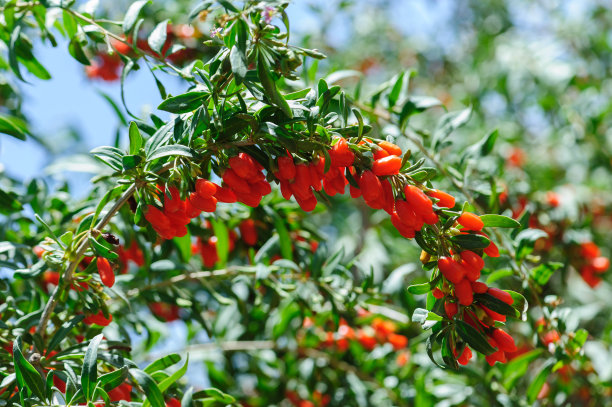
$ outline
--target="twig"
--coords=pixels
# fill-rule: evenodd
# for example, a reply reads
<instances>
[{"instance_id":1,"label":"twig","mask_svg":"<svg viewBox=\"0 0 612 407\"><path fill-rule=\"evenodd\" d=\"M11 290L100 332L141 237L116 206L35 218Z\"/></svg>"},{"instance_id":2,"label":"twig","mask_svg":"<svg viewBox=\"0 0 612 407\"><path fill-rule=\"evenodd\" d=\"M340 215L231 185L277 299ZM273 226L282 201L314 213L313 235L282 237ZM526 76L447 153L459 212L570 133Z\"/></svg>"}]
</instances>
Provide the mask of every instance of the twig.
<instances>
[{"instance_id":1,"label":"twig","mask_svg":"<svg viewBox=\"0 0 612 407\"><path fill-rule=\"evenodd\" d=\"M36 331L39 335L43 336L50 317L58 302L58 299L64 287L69 286L72 279L72 275L89 246L89 240L84 240L79 246L75 252L73 260L66 269L63 274L63 284L58 284L54 290L45 307ZM137 184L132 184L122 195L105 215L94 228L101 231L110 221L113 217L135 192L137 188Z\"/></svg>"}]
</instances>

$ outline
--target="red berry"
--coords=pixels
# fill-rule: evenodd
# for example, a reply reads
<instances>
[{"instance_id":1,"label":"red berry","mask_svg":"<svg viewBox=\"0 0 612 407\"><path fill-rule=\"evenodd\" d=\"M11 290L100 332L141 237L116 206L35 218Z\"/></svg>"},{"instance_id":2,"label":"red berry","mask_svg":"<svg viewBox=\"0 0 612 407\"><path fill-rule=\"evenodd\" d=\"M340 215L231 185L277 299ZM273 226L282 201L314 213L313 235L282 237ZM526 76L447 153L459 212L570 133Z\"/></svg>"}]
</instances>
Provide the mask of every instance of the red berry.
<instances>
[{"instance_id":1,"label":"red berry","mask_svg":"<svg viewBox=\"0 0 612 407\"><path fill-rule=\"evenodd\" d=\"M402 151L400 147L399 147L393 143L386 141L382 141L378 143L378 146L385 150L389 155L393 155L400 156L402 155Z\"/></svg>"},{"instance_id":2,"label":"red berry","mask_svg":"<svg viewBox=\"0 0 612 407\"><path fill-rule=\"evenodd\" d=\"M456 315L458 311L458 307L456 302L451 302L447 300L444 304L445 311L448 318L452 319Z\"/></svg>"},{"instance_id":3,"label":"red berry","mask_svg":"<svg viewBox=\"0 0 612 407\"><path fill-rule=\"evenodd\" d=\"M469 279L464 279L455 284L455 293L461 305L468 306L472 304L473 300L473 293L471 285Z\"/></svg>"},{"instance_id":4,"label":"red berry","mask_svg":"<svg viewBox=\"0 0 612 407\"><path fill-rule=\"evenodd\" d=\"M433 289L432 294L435 297L433 298L440 299L442 298L446 295L437 287Z\"/></svg>"},{"instance_id":5,"label":"red berry","mask_svg":"<svg viewBox=\"0 0 612 407\"><path fill-rule=\"evenodd\" d=\"M474 293L482 294L483 293L487 292L488 288L488 286L484 283L476 281L477 282L472 282L472 289Z\"/></svg>"},{"instance_id":6,"label":"red berry","mask_svg":"<svg viewBox=\"0 0 612 407\"><path fill-rule=\"evenodd\" d=\"M232 203L237 202L237 198L234 192L230 188L217 186L217 189L214 195L214 197L218 200L216 201L227 203Z\"/></svg>"},{"instance_id":7,"label":"red berry","mask_svg":"<svg viewBox=\"0 0 612 407\"><path fill-rule=\"evenodd\" d=\"M239 225L239 229L241 234L242 239L247 245L254 246L257 242L258 238L254 220L252 219L246 219Z\"/></svg>"},{"instance_id":8,"label":"red berry","mask_svg":"<svg viewBox=\"0 0 612 407\"><path fill-rule=\"evenodd\" d=\"M464 280L465 274L464 268L450 257L441 257L438 261L438 267L443 276L452 283L456 284Z\"/></svg>"},{"instance_id":9,"label":"red berry","mask_svg":"<svg viewBox=\"0 0 612 407\"><path fill-rule=\"evenodd\" d=\"M391 216L391 221L393 225L403 237L410 239L415 237L415 230L410 227L403 222L402 221L399 217L396 212L393 212Z\"/></svg>"},{"instance_id":10,"label":"red berry","mask_svg":"<svg viewBox=\"0 0 612 407\"><path fill-rule=\"evenodd\" d=\"M278 168L277 177L280 180L291 180L295 178L296 174L296 168L292 156L282 156L277 159Z\"/></svg>"},{"instance_id":11,"label":"red berry","mask_svg":"<svg viewBox=\"0 0 612 407\"><path fill-rule=\"evenodd\" d=\"M493 338L499 346L499 349L505 352L514 352L517 350L514 339L509 334L504 331L500 329L494 329L492 333Z\"/></svg>"},{"instance_id":12,"label":"red berry","mask_svg":"<svg viewBox=\"0 0 612 407\"><path fill-rule=\"evenodd\" d=\"M463 226L468 230L479 231L484 227L484 223L479 216L469 212L464 212L457 220L458 223Z\"/></svg>"},{"instance_id":13,"label":"red berry","mask_svg":"<svg viewBox=\"0 0 612 407\"><path fill-rule=\"evenodd\" d=\"M210 181L205 179L197 179L195 186L197 194L203 197L207 197L215 195L215 194L217 190L217 185Z\"/></svg>"},{"instance_id":14,"label":"red berry","mask_svg":"<svg viewBox=\"0 0 612 407\"><path fill-rule=\"evenodd\" d=\"M101 279L102 283L108 287L112 287L115 282L115 275L109 262L106 258L98 257L96 261L98 272Z\"/></svg>"},{"instance_id":15,"label":"red berry","mask_svg":"<svg viewBox=\"0 0 612 407\"><path fill-rule=\"evenodd\" d=\"M440 207L453 208L455 205L455 198L451 195L445 192L435 189L427 191L427 195L438 199L437 205Z\"/></svg>"},{"instance_id":16,"label":"red berry","mask_svg":"<svg viewBox=\"0 0 612 407\"><path fill-rule=\"evenodd\" d=\"M377 199L382 193L382 185L378 177L371 171L367 170L362 173L359 181L359 185L363 195L364 200L369 201L373 201Z\"/></svg>"},{"instance_id":17,"label":"red berry","mask_svg":"<svg viewBox=\"0 0 612 407\"><path fill-rule=\"evenodd\" d=\"M231 157L229 161L230 168L234 170L236 174L242 178L247 179L254 177L258 171L255 165L254 161L247 153L241 153L237 156Z\"/></svg>"},{"instance_id":18,"label":"red berry","mask_svg":"<svg viewBox=\"0 0 612 407\"><path fill-rule=\"evenodd\" d=\"M511 295L507 292L494 287L489 287L487 293L509 305L512 305L514 301Z\"/></svg>"},{"instance_id":19,"label":"red berry","mask_svg":"<svg viewBox=\"0 0 612 407\"><path fill-rule=\"evenodd\" d=\"M238 175L232 168L226 170L223 174L223 181L232 189L236 192L247 194L251 194L251 190L247 181Z\"/></svg>"},{"instance_id":20,"label":"red berry","mask_svg":"<svg viewBox=\"0 0 612 407\"><path fill-rule=\"evenodd\" d=\"M375 175L380 176L393 175L398 174L402 163L402 160L399 156L391 155L386 157L378 159L374 162L372 167L372 171Z\"/></svg>"},{"instance_id":21,"label":"red berry","mask_svg":"<svg viewBox=\"0 0 612 407\"><path fill-rule=\"evenodd\" d=\"M420 189L415 186L411 185L406 185L404 192L406 197L406 201L410 204L416 214L423 218L430 215L433 211L432 206L433 205L430 199Z\"/></svg>"}]
</instances>

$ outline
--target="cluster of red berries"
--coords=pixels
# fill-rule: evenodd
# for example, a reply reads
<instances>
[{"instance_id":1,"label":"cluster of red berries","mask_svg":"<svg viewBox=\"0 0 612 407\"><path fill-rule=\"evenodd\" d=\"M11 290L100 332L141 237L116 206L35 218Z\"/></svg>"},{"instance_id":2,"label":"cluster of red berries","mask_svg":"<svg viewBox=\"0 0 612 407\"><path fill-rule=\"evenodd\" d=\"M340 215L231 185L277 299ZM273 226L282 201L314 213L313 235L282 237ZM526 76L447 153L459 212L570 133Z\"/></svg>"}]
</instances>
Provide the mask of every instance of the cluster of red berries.
<instances>
[{"instance_id":1,"label":"cluster of red berries","mask_svg":"<svg viewBox=\"0 0 612 407\"><path fill-rule=\"evenodd\" d=\"M97 314L90 314L86 316L83 320L84 323L88 325L93 325L93 324L101 326L108 326L112 321L112 315L109 314L108 318L104 316L104 315L101 309Z\"/></svg>"},{"instance_id":2,"label":"cluster of red berries","mask_svg":"<svg viewBox=\"0 0 612 407\"><path fill-rule=\"evenodd\" d=\"M86 75L91 79L99 79L110 82L118 80L120 77L120 71L122 64L120 57L116 54L100 53L89 63L91 64L85 67Z\"/></svg>"},{"instance_id":3,"label":"cluster of red berries","mask_svg":"<svg viewBox=\"0 0 612 407\"><path fill-rule=\"evenodd\" d=\"M245 153L241 153L229 159L229 167L222 173L223 184L223 188L229 190L225 193L231 199L221 200L223 202L240 202L254 208L258 206L264 196L271 193L271 186L266 180L263 170L264 168L254 159L249 155ZM232 199L232 194L236 197Z\"/></svg>"},{"instance_id":4,"label":"cluster of red berries","mask_svg":"<svg viewBox=\"0 0 612 407\"><path fill-rule=\"evenodd\" d=\"M314 162L308 164L304 163L300 163L296 165L292 156L288 154L287 156L281 156L277 158L277 162L278 170L274 173L279 181L282 196L288 200L293 196L303 210L309 212L315 209L318 201L313 191L321 191L323 187L323 183L325 163L324 157L320 157ZM328 185L329 192L335 191L337 181L332 181L332 175L330 175L325 183ZM340 180L343 190L345 185L344 180ZM338 174L330 169L329 174ZM338 171L336 167L334 171ZM343 173L339 174L343 177Z\"/></svg>"},{"instance_id":5,"label":"cluster of red berries","mask_svg":"<svg viewBox=\"0 0 612 407\"><path fill-rule=\"evenodd\" d=\"M165 239L171 239L174 237L181 237L186 235L188 231L186 226L192 218L198 217L203 212L215 212L218 199L214 196L217 191L217 185L205 179L197 179L195 186L195 191L191 193L186 200L181 200L179 190L175 187L168 188L171 195L165 194L163 211L152 205L148 205L144 214L145 217L160 236Z\"/></svg>"},{"instance_id":6,"label":"cluster of red berries","mask_svg":"<svg viewBox=\"0 0 612 407\"><path fill-rule=\"evenodd\" d=\"M506 322L506 316L493 311L481 303L475 304L473 300L473 293L482 294L486 293L511 306L515 301L510 294L502 290L493 287L489 287L484 283L475 281L471 283L469 279L463 279L459 281L468 281L469 289L462 291L457 289L457 284L452 290L448 285L444 285L443 290L435 288L433 292L434 297L438 299L444 299L444 309L448 318L453 319L459 312L459 305L464 306L462 316L463 320L474 328L480 333L487 336L488 342L492 347L497 349L493 354L485 356L487 361L491 366L497 361L503 363L507 361L506 355L516 351L517 349L513 338L503 330L495 327L495 322ZM455 354L459 363L463 365L467 364L473 355L471 351L466 344L462 350L455 349ZM452 267L467 267L455 261L458 266Z\"/></svg>"},{"instance_id":7,"label":"cluster of red berries","mask_svg":"<svg viewBox=\"0 0 612 407\"><path fill-rule=\"evenodd\" d=\"M111 46L117 52L112 54L104 52L99 52L87 67L85 67L86 75L91 79L99 79L111 82L119 79L122 62L119 55L132 56L134 55L131 38L126 41L121 41L115 39L111 40ZM165 56L172 46L174 41L177 37L184 41L189 39L188 35L194 36L196 31L187 26L182 25L176 26L176 33L173 26L168 24L166 40L161 51L161 55L150 48L148 42L144 37L137 40L136 46L139 50L156 58L161 59L163 54ZM195 58L197 51L193 48L184 47L166 57L169 61L175 64L182 64Z\"/></svg>"},{"instance_id":8,"label":"cluster of red berries","mask_svg":"<svg viewBox=\"0 0 612 407\"><path fill-rule=\"evenodd\" d=\"M144 266L145 262L144 255L137 243L134 240L127 249L120 245L117 249L117 253L119 257L119 271L122 275L127 272L127 268L130 261L140 267Z\"/></svg>"},{"instance_id":9,"label":"cluster of red berries","mask_svg":"<svg viewBox=\"0 0 612 407\"><path fill-rule=\"evenodd\" d=\"M312 400L305 400L301 399L297 392L291 391L286 391L285 396L294 406L299 407L324 407L328 405L331 401L331 396L327 394L323 394L319 391L315 390L312 395Z\"/></svg>"},{"instance_id":10,"label":"cluster of red berries","mask_svg":"<svg viewBox=\"0 0 612 407\"><path fill-rule=\"evenodd\" d=\"M600 284L602 280L600 276L603 273L610 267L610 261L607 257L601 256L600 248L594 242L585 242L580 245L580 253L583 263L580 267L580 273L584 281L590 286L594 288Z\"/></svg>"},{"instance_id":11,"label":"cluster of red berries","mask_svg":"<svg viewBox=\"0 0 612 407\"><path fill-rule=\"evenodd\" d=\"M334 347L343 352L349 349L350 342L355 342L360 344L365 350L372 351L377 345L388 343L397 351L404 349L408 343L408 337L397 333L397 327L394 322L377 317L374 317L369 325L364 325L356 330L348 324L346 320L341 319L338 328L336 332L326 331L321 328L317 328L319 334L322 338L322 345L327 348ZM307 329L314 326L314 322L312 318L306 317L303 322L303 328ZM364 310L359 309L359 317L369 317L371 314Z\"/></svg>"}]
</instances>

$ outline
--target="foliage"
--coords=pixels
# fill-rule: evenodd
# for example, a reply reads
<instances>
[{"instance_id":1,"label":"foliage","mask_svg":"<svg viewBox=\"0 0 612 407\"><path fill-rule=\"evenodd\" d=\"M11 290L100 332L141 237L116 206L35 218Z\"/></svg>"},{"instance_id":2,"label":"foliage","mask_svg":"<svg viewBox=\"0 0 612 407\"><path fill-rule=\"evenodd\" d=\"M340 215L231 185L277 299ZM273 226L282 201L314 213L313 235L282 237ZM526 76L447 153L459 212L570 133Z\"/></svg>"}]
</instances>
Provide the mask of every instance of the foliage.
<instances>
[{"instance_id":1,"label":"foliage","mask_svg":"<svg viewBox=\"0 0 612 407\"><path fill-rule=\"evenodd\" d=\"M204 1L194 4L132 1L122 12L92 8L96 4L48 0L25 2L3 1L0 39L7 48L2 73L26 83L51 79L32 44L64 46L92 80L118 81L123 93L120 105L110 100L123 126L115 144L91 150L101 169L81 200L68 185L51 186L43 177L26 182L2 174L0 181L0 267L8 273L0 282L0 404L9 405L132 403L157 406L218 405L449 405L605 405L610 397L606 381L606 305L594 303L576 271L591 288L610 289L601 281L610 262L598 244L609 238L609 191L599 179L609 177L609 145L605 142L607 111L599 100L608 89L596 65L603 64L609 11L597 6L588 11L596 28L584 34L585 43L573 44L571 35L556 26L558 39L574 45L572 75L550 78L544 57L522 67L485 63L508 48L519 53L510 6L501 2L458 2L474 35L458 49L462 59L414 53L414 71L385 60L385 52L419 48L381 38L394 30L388 23L378 36L354 37L353 47L333 49L325 30L294 39L285 1ZM138 116L126 106L123 87L132 72L148 68L163 101L153 114ZM21 109L21 96L13 81L3 87L0 133L22 140L38 139ZM538 132L522 114L535 109L548 130ZM164 84L175 76L186 91L170 95ZM188 373L190 365L204 367L207 381ZM374 86L372 66L390 80ZM351 2L342 2L336 15L351 15ZM581 160L570 167L561 159L570 154ZM504 99L503 108L495 111L488 100ZM476 85L454 86L469 77ZM180 346L169 352L163 349L166 342ZM186 331L183 344L173 332ZM372 10L374 20L386 9Z\"/></svg>"}]
</instances>

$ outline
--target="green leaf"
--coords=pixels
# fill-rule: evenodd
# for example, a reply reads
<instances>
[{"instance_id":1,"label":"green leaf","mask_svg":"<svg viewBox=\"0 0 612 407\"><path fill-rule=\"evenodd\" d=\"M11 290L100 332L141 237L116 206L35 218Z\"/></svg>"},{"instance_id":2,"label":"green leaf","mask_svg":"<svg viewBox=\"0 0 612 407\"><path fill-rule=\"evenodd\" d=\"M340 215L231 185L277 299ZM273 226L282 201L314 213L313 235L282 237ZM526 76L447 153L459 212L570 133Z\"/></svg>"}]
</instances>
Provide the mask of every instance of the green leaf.
<instances>
[{"instance_id":1,"label":"green leaf","mask_svg":"<svg viewBox=\"0 0 612 407\"><path fill-rule=\"evenodd\" d=\"M542 285L547 284L554 272L562 267L563 267L563 263L555 262L550 262L541 264L531 270L531 277L537 284Z\"/></svg>"},{"instance_id":2,"label":"green leaf","mask_svg":"<svg viewBox=\"0 0 612 407\"><path fill-rule=\"evenodd\" d=\"M176 371L171 375L160 382L159 385L160 390L162 393L164 392L177 381L187 372L188 364L188 357L187 359L182 367Z\"/></svg>"},{"instance_id":3,"label":"green leaf","mask_svg":"<svg viewBox=\"0 0 612 407\"><path fill-rule=\"evenodd\" d=\"M118 259L118 254L113 251L101 243L91 236L89 236L89 241L91 246L94 250L98 256L100 256L112 261Z\"/></svg>"},{"instance_id":4,"label":"green leaf","mask_svg":"<svg viewBox=\"0 0 612 407\"><path fill-rule=\"evenodd\" d=\"M82 314L74 317L69 321L62 324L60 328L53 336L49 342L46 348L47 354L52 351L58 346L71 330L86 317Z\"/></svg>"},{"instance_id":5,"label":"green leaf","mask_svg":"<svg viewBox=\"0 0 612 407\"><path fill-rule=\"evenodd\" d=\"M484 137L480 141L473 145L467 150L468 154L475 156L485 156L489 154L493 149L497 138L499 134L497 128Z\"/></svg>"},{"instance_id":6,"label":"green leaf","mask_svg":"<svg viewBox=\"0 0 612 407\"><path fill-rule=\"evenodd\" d=\"M516 256L518 260L525 258L528 254L532 252L535 243L538 239L548 237L548 234L544 231L540 229L525 229L518 234L515 239L517 245Z\"/></svg>"},{"instance_id":7,"label":"green leaf","mask_svg":"<svg viewBox=\"0 0 612 407\"><path fill-rule=\"evenodd\" d=\"M195 157L194 151L188 147L181 145L169 145L167 146L163 146L158 148L149 156L147 158L148 161L153 161L153 160L168 156L181 156L191 158Z\"/></svg>"},{"instance_id":8,"label":"green leaf","mask_svg":"<svg viewBox=\"0 0 612 407\"><path fill-rule=\"evenodd\" d=\"M510 294L513 299L512 307L516 309L519 313L521 321L527 321L527 315L528 305L527 301L523 295L517 292L510 290L503 290Z\"/></svg>"},{"instance_id":9,"label":"green leaf","mask_svg":"<svg viewBox=\"0 0 612 407\"><path fill-rule=\"evenodd\" d=\"M450 134L469 120L472 111L471 107L462 110L445 114L440 120L435 131L434 130L432 145L435 150Z\"/></svg>"},{"instance_id":10,"label":"green leaf","mask_svg":"<svg viewBox=\"0 0 612 407\"><path fill-rule=\"evenodd\" d=\"M70 55L79 62L84 65L90 65L90 62L87 56L82 47L81 43L77 37L73 37L70 41L68 47Z\"/></svg>"},{"instance_id":11,"label":"green leaf","mask_svg":"<svg viewBox=\"0 0 612 407\"><path fill-rule=\"evenodd\" d=\"M174 237L173 240L177 247L182 260L185 262L187 262L191 259L192 255L191 238L191 234L188 232L185 236L179 237Z\"/></svg>"},{"instance_id":12,"label":"green leaf","mask_svg":"<svg viewBox=\"0 0 612 407\"><path fill-rule=\"evenodd\" d=\"M279 236L279 240L281 255L284 259L293 260L292 239L291 239L284 220L275 212L274 221L275 229Z\"/></svg>"},{"instance_id":13,"label":"green leaf","mask_svg":"<svg viewBox=\"0 0 612 407\"><path fill-rule=\"evenodd\" d=\"M456 320L455 324L457 332L462 339L471 347L475 350L485 355L489 355L497 351L488 342L485 336L479 332L473 327L465 322L461 320Z\"/></svg>"},{"instance_id":14,"label":"green leaf","mask_svg":"<svg viewBox=\"0 0 612 407\"><path fill-rule=\"evenodd\" d=\"M21 337L18 337L13 344L13 359L17 381L20 389L27 388L37 397L43 402L45 399L45 382L40 373L23 357L21 342Z\"/></svg>"},{"instance_id":15,"label":"green leaf","mask_svg":"<svg viewBox=\"0 0 612 407\"><path fill-rule=\"evenodd\" d=\"M17 212L23 209L22 205L16 198L17 194L13 192L6 192L0 187L0 213L8 214L12 213Z\"/></svg>"},{"instance_id":16,"label":"green leaf","mask_svg":"<svg viewBox=\"0 0 612 407\"><path fill-rule=\"evenodd\" d=\"M137 20L142 8L151 1L148 0L140 0L133 2L130 6L127 11L124 19L122 28L124 33L129 33L132 29Z\"/></svg>"},{"instance_id":17,"label":"green leaf","mask_svg":"<svg viewBox=\"0 0 612 407\"><path fill-rule=\"evenodd\" d=\"M62 243L51 229L49 225L37 214L35 214L35 217L38 222L42 225L52 239L56 241L60 246L60 247L64 247Z\"/></svg>"},{"instance_id":18,"label":"green leaf","mask_svg":"<svg viewBox=\"0 0 612 407\"><path fill-rule=\"evenodd\" d=\"M166 99L158 106L158 109L178 114L190 112L196 109L202 105L202 100L210 94L208 92L200 91L193 91Z\"/></svg>"},{"instance_id":19,"label":"green leaf","mask_svg":"<svg viewBox=\"0 0 612 407\"><path fill-rule=\"evenodd\" d=\"M211 397L215 400L221 403L226 404L230 404L235 402L237 400L232 396L225 393L224 393L218 389L214 388L203 389L203 393Z\"/></svg>"},{"instance_id":20,"label":"green leaf","mask_svg":"<svg viewBox=\"0 0 612 407\"><path fill-rule=\"evenodd\" d=\"M162 370L166 368L174 365L180 361L182 357L178 354L174 353L162 357L156 360L143 369L144 373L151 374L159 370Z\"/></svg>"},{"instance_id":21,"label":"green leaf","mask_svg":"<svg viewBox=\"0 0 612 407\"><path fill-rule=\"evenodd\" d=\"M147 374L141 370L132 368L129 371L134 380L142 387L146 396L146 400L154 407L165 407L164 399L162 393L159 388L155 381Z\"/></svg>"},{"instance_id":22,"label":"green leaf","mask_svg":"<svg viewBox=\"0 0 612 407\"><path fill-rule=\"evenodd\" d=\"M278 90L270 74L270 68L261 50L259 50L258 55L257 72L265 94L271 104L279 108L284 114L290 118L293 118L293 114L288 104Z\"/></svg>"},{"instance_id":23,"label":"green leaf","mask_svg":"<svg viewBox=\"0 0 612 407\"><path fill-rule=\"evenodd\" d=\"M214 234L217 238L217 243L216 243L218 258L219 256L218 264L222 267L226 264L229 253L229 233L227 227L223 221L216 219L210 219L213 227Z\"/></svg>"},{"instance_id":24,"label":"green leaf","mask_svg":"<svg viewBox=\"0 0 612 407\"><path fill-rule=\"evenodd\" d=\"M130 170L135 168L142 163L143 160L141 156L137 155L126 155L122 157L122 161L123 169L126 171Z\"/></svg>"},{"instance_id":25,"label":"green leaf","mask_svg":"<svg viewBox=\"0 0 612 407\"><path fill-rule=\"evenodd\" d=\"M0 133L6 134L14 137L21 140L25 140L27 132L28 132L26 124L22 120L15 117L2 114L0 114Z\"/></svg>"},{"instance_id":26,"label":"green leaf","mask_svg":"<svg viewBox=\"0 0 612 407\"><path fill-rule=\"evenodd\" d=\"M9 47L9 64L11 68L15 74L20 80L26 82L21 73L17 57L17 52L16 47L20 37L21 30L21 26L16 26L11 34L10 38Z\"/></svg>"},{"instance_id":27,"label":"green leaf","mask_svg":"<svg viewBox=\"0 0 612 407\"><path fill-rule=\"evenodd\" d=\"M246 77L248 70L246 57L243 51L240 50L236 44L231 49L230 56L230 60L232 71L239 80L243 80Z\"/></svg>"},{"instance_id":28,"label":"green leaf","mask_svg":"<svg viewBox=\"0 0 612 407\"><path fill-rule=\"evenodd\" d=\"M169 20L165 20L158 24L151 33L148 38L148 43L152 50L157 53L161 55L167 38L167 27Z\"/></svg>"},{"instance_id":29,"label":"green leaf","mask_svg":"<svg viewBox=\"0 0 612 407\"><path fill-rule=\"evenodd\" d=\"M401 72L398 76L388 96L388 98L389 108L392 109L395 105L400 95L404 82L404 80L405 72Z\"/></svg>"},{"instance_id":30,"label":"green leaf","mask_svg":"<svg viewBox=\"0 0 612 407\"><path fill-rule=\"evenodd\" d=\"M548 359L542 366L539 370L534 379L530 384L527 390L527 396L529 403L533 403L537 398L537 396L541 390L549 375L551 374L554 363L554 359Z\"/></svg>"},{"instance_id":31,"label":"green leaf","mask_svg":"<svg viewBox=\"0 0 612 407\"><path fill-rule=\"evenodd\" d=\"M64 10L62 12L62 18L64 27L66 31L67 37L72 39L75 35L77 32L77 27L78 29L77 23L73 16L69 13Z\"/></svg>"},{"instance_id":32,"label":"green leaf","mask_svg":"<svg viewBox=\"0 0 612 407\"><path fill-rule=\"evenodd\" d=\"M122 368L109 373L107 373L99 377L98 382L98 387L103 387L107 392L115 388L124 383L127 378L128 374L128 370L127 366L123 366Z\"/></svg>"},{"instance_id":33,"label":"green leaf","mask_svg":"<svg viewBox=\"0 0 612 407\"><path fill-rule=\"evenodd\" d=\"M520 312L510 305L491 295L487 293L481 294L474 294L474 299L480 303L493 311L503 315L512 317L516 318L520 318Z\"/></svg>"},{"instance_id":34,"label":"green leaf","mask_svg":"<svg viewBox=\"0 0 612 407\"><path fill-rule=\"evenodd\" d=\"M466 249L475 249L484 248L488 247L490 243L489 239L483 236L474 234L467 234L465 235L459 235L451 236L450 239L452 242Z\"/></svg>"},{"instance_id":35,"label":"green leaf","mask_svg":"<svg viewBox=\"0 0 612 407\"><path fill-rule=\"evenodd\" d=\"M418 295L425 294L430 291L432 290L431 284L428 282L426 283L410 285L407 290L411 293L414 294Z\"/></svg>"},{"instance_id":36,"label":"green leaf","mask_svg":"<svg viewBox=\"0 0 612 407\"><path fill-rule=\"evenodd\" d=\"M99 334L91 340L86 350L83 362L83 366L81 376L81 385L85 396L88 401L90 400L96 386L97 374L97 358L98 348L103 337L103 334Z\"/></svg>"},{"instance_id":37,"label":"green leaf","mask_svg":"<svg viewBox=\"0 0 612 407\"><path fill-rule=\"evenodd\" d=\"M517 228L522 225L516 220L506 216L493 214L480 215L480 219L484 222L484 227L492 227L513 228Z\"/></svg>"},{"instance_id":38,"label":"green leaf","mask_svg":"<svg viewBox=\"0 0 612 407\"><path fill-rule=\"evenodd\" d=\"M503 383L505 390L509 390L514 387L517 381L527 373L532 362L536 360L541 355L543 351L542 349L535 349L514 358L505 365L503 369Z\"/></svg>"}]
</instances>

